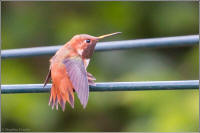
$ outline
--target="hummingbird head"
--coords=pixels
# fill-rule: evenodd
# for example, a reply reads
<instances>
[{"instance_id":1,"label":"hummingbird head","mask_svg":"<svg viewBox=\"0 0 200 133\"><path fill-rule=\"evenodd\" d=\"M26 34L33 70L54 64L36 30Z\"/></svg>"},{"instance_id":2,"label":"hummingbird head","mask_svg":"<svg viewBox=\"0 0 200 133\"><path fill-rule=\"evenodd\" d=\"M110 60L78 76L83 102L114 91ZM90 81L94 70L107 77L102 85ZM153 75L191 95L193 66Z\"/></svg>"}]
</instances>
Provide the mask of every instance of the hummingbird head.
<instances>
[{"instance_id":1,"label":"hummingbird head","mask_svg":"<svg viewBox=\"0 0 200 133\"><path fill-rule=\"evenodd\" d=\"M76 35L70 40L70 44L73 49L80 55L84 58L88 59L89 57L90 59L93 54L96 44L99 40L109 36L115 35L120 33L122 32L116 32L114 33L108 34L97 37L95 37L90 35L84 34Z\"/></svg>"}]
</instances>

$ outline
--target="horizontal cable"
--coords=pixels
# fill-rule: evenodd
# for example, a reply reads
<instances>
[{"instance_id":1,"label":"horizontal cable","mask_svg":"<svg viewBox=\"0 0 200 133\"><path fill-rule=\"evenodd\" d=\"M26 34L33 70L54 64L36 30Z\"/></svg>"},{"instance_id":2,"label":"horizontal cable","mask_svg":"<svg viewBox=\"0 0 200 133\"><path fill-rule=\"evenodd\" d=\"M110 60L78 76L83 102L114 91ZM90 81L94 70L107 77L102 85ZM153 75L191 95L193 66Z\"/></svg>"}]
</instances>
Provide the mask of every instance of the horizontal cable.
<instances>
[{"instance_id":1,"label":"horizontal cable","mask_svg":"<svg viewBox=\"0 0 200 133\"><path fill-rule=\"evenodd\" d=\"M199 87L199 80L187 80L183 81L158 81L140 82L111 82L101 83L97 83L96 86L90 86L90 91L129 91L156 90L174 90L193 89L198 89ZM44 88L43 89L43 84L19 84L17 85L2 85L1 88L1 92L2 94L15 93L36 93L49 92L51 87L51 84L46 84L48 85Z\"/></svg>"},{"instance_id":2,"label":"horizontal cable","mask_svg":"<svg viewBox=\"0 0 200 133\"><path fill-rule=\"evenodd\" d=\"M127 40L119 41L103 42L99 42L94 50L99 51L119 50L134 48L146 48L165 47L169 47L176 46L174 47L183 46L191 46L199 43L199 35L189 35L185 36L168 37L158 38L147 39ZM59 46L52 46L40 47L28 48L14 49L2 50L1 53L1 57L2 59L9 58L26 57L31 56L50 55L55 53L61 46L62 45L57 45Z\"/></svg>"}]
</instances>

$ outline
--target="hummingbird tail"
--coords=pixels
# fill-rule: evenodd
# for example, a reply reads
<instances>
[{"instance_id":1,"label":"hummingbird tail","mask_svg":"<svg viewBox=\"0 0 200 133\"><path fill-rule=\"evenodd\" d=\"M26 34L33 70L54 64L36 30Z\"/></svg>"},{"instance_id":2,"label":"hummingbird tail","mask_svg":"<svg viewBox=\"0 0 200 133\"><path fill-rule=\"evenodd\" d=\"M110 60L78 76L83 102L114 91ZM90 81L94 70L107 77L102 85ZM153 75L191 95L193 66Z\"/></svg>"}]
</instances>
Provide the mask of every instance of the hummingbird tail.
<instances>
[{"instance_id":1,"label":"hummingbird tail","mask_svg":"<svg viewBox=\"0 0 200 133\"><path fill-rule=\"evenodd\" d=\"M53 107L52 108L53 110L55 105L57 110L58 110L58 105L59 103L61 107L64 112L65 108L66 101L70 103L69 104L73 107L71 108L74 108L74 96L73 89L71 88L66 89L66 82L63 81L63 83L62 81L59 87L61 88L59 88L54 84L52 84L51 92L49 101L49 105Z\"/></svg>"}]
</instances>

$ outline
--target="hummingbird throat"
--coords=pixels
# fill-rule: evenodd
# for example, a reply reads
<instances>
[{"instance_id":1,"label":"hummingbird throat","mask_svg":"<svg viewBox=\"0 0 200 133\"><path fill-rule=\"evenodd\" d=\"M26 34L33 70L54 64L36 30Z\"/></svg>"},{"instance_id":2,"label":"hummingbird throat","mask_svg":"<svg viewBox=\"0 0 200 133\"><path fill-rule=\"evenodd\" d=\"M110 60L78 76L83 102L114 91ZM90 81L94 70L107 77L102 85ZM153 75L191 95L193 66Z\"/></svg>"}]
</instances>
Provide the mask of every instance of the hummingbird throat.
<instances>
[{"instance_id":1,"label":"hummingbird throat","mask_svg":"<svg viewBox=\"0 0 200 133\"><path fill-rule=\"evenodd\" d=\"M93 55L96 44L93 44L89 45L84 49L82 53L82 57L87 59L91 58L92 54Z\"/></svg>"}]
</instances>

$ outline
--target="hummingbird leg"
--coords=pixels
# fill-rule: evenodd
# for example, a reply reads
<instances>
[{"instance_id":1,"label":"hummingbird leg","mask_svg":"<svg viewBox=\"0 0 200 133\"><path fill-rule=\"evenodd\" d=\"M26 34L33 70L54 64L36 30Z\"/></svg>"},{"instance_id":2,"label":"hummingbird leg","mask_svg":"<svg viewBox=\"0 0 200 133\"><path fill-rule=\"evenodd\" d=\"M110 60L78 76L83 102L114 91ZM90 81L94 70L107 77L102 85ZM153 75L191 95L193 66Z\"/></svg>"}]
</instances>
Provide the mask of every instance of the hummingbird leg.
<instances>
[{"instance_id":1,"label":"hummingbird leg","mask_svg":"<svg viewBox=\"0 0 200 133\"><path fill-rule=\"evenodd\" d=\"M87 74L88 78L92 80L96 80L96 79L91 73L87 72Z\"/></svg>"},{"instance_id":2,"label":"hummingbird leg","mask_svg":"<svg viewBox=\"0 0 200 133\"><path fill-rule=\"evenodd\" d=\"M96 85L94 81L97 79L91 74L91 73L87 72L88 81L89 85L97 86Z\"/></svg>"}]
</instances>

